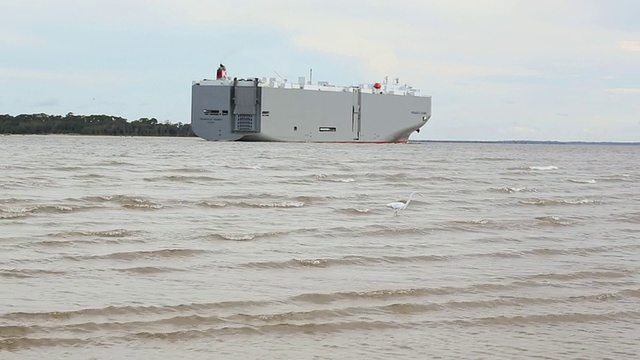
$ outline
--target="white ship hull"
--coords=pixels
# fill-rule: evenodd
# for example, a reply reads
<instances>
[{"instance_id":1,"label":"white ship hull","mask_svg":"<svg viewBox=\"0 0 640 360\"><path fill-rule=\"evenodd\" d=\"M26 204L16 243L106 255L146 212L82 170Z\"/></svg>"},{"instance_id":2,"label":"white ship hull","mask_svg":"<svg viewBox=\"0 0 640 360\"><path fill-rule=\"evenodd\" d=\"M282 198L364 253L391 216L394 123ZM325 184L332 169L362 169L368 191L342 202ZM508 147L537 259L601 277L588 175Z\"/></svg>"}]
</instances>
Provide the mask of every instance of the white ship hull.
<instances>
[{"instance_id":1,"label":"white ship hull","mask_svg":"<svg viewBox=\"0 0 640 360\"><path fill-rule=\"evenodd\" d=\"M265 141L298 142L407 142L410 135L425 125L431 116L431 96L422 96L411 87L385 86L378 89L368 86L338 87L323 83L316 85L301 83L293 84L270 82L253 79L249 80L202 80L192 85L192 130L199 137L212 141Z\"/></svg>"}]
</instances>

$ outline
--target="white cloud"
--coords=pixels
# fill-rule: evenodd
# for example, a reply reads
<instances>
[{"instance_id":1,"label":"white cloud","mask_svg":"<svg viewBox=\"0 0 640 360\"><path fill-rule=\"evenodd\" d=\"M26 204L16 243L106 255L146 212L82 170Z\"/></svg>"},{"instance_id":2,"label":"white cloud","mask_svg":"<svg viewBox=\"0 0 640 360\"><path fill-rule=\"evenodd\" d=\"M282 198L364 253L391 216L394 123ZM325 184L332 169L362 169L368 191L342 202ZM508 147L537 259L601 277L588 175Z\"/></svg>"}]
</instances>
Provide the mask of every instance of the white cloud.
<instances>
[{"instance_id":1,"label":"white cloud","mask_svg":"<svg viewBox=\"0 0 640 360\"><path fill-rule=\"evenodd\" d=\"M640 94L640 88L609 88L604 90L607 91L605 92L616 94Z\"/></svg>"},{"instance_id":2,"label":"white cloud","mask_svg":"<svg viewBox=\"0 0 640 360\"><path fill-rule=\"evenodd\" d=\"M554 21L561 17L558 13L574 16L581 13L567 3L563 6L547 1L554 9L554 17L549 19L549 12L520 1L487 0L482 2L419 0L402 0L394 2L372 0L364 4L333 0L315 1L297 1L275 0L269 2L237 1L232 5L196 0L184 0L180 2L168 1L160 3L154 10L176 14L189 24L223 31L239 27L267 29L285 32L297 48L338 57L340 61L362 64L364 76L420 76L435 72L437 76L522 75L541 75L536 71L526 69L522 59L550 56L561 57L578 49L586 58L611 44L610 35L581 27L570 27ZM419 73L396 74L400 69L410 69Z\"/></svg>"},{"instance_id":3,"label":"white cloud","mask_svg":"<svg viewBox=\"0 0 640 360\"><path fill-rule=\"evenodd\" d=\"M624 50L631 51L640 51L640 41L619 41L618 43L620 48Z\"/></svg>"},{"instance_id":4,"label":"white cloud","mask_svg":"<svg viewBox=\"0 0 640 360\"><path fill-rule=\"evenodd\" d=\"M133 78L112 73L104 72L84 72L78 71L40 70L13 68L0 67L0 79L25 80L47 82L56 82L74 85L92 85L117 84L130 82L135 80Z\"/></svg>"},{"instance_id":5,"label":"white cloud","mask_svg":"<svg viewBox=\"0 0 640 360\"><path fill-rule=\"evenodd\" d=\"M28 34L24 33L5 30L0 30L0 45L11 46L42 46L45 42L41 38Z\"/></svg>"},{"instance_id":6,"label":"white cloud","mask_svg":"<svg viewBox=\"0 0 640 360\"><path fill-rule=\"evenodd\" d=\"M133 1L119 0L108 1L96 0L22 0L18 1L0 1L0 19L4 23L19 23L23 25L37 22L46 25L52 25L47 21L62 21L67 24L77 24L81 23L92 24L104 23L114 25L138 20L143 22L148 19L155 16L154 5L162 1L144 0Z\"/></svg>"},{"instance_id":7,"label":"white cloud","mask_svg":"<svg viewBox=\"0 0 640 360\"><path fill-rule=\"evenodd\" d=\"M614 59L617 40L628 36L627 32L590 25L599 15L599 5L594 1L574 0L557 1L543 0L535 2L494 0L476 1L403 0L394 1L370 0L365 3L334 0L311 1L274 0L267 2L238 0L232 4L195 0L163 1L154 10L175 14L190 25L223 31L235 28L250 28L283 32L298 49L335 56L337 62L358 64L361 69L361 76L378 77L386 75L417 78L431 76L442 78L446 76L465 77L488 75L543 76L540 65L554 60L567 63L560 73L554 73L554 69L547 68L547 76L566 76L566 68L577 68L597 57L601 59ZM625 47L633 47L636 43L624 42Z\"/></svg>"},{"instance_id":8,"label":"white cloud","mask_svg":"<svg viewBox=\"0 0 640 360\"><path fill-rule=\"evenodd\" d=\"M532 128L526 127L515 127L512 129L514 133L521 134L531 134L536 133L536 130Z\"/></svg>"},{"instance_id":9,"label":"white cloud","mask_svg":"<svg viewBox=\"0 0 640 360\"><path fill-rule=\"evenodd\" d=\"M48 99L40 100L33 103L32 105L35 107L54 107L60 105L60 100L58 99L50 98Z\"/></svg>"}]
</instances>

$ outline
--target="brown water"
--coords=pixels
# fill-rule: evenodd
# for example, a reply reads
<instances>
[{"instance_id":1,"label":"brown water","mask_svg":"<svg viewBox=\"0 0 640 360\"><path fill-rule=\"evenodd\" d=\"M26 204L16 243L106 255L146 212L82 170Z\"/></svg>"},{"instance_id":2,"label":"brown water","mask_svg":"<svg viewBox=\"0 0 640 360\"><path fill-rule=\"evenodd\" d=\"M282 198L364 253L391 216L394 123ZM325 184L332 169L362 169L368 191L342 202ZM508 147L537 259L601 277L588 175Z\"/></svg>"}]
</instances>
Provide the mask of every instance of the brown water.
<instances>
[{"instance_id":1,"label":"brown water","mask_svg":"<svg viewBox=\"0 0 640 360\"><path fill-rule=\"evenodd\" d=\"M194 139L44 136L0 136L0 359L238 359L580 359L637 359L640 353L640 146L604 145L424 144L391 145L215 143ZM397 217L384 204L406 198L411 191L421 192Z\"/></svg>"}]
</instances>

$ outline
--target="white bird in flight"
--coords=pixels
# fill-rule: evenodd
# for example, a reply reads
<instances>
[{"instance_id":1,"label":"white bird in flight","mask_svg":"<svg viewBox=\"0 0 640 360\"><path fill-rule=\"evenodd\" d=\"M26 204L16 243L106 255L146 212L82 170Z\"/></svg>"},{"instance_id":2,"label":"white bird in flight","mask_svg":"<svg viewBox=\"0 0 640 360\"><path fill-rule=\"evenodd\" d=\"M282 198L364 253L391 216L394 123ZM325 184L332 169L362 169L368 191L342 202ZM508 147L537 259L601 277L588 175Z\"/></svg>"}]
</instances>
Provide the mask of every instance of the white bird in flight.
<instances>
[{"instance_id":1,"label":"white bird in flight","mask_svg":"<svg viewBox=\"0 0 640 360\"><path fill-rule=\"evenodd\" d=\"M420 195L420 194L416 192L412 192L409 196L408 201L407 199L406 203L400 201L392 202L385 205L388 207L394 209L394 216L398 215L399 211L406 209L412 199L412 197L416 194Z\"/></svg>"}]
</instances>

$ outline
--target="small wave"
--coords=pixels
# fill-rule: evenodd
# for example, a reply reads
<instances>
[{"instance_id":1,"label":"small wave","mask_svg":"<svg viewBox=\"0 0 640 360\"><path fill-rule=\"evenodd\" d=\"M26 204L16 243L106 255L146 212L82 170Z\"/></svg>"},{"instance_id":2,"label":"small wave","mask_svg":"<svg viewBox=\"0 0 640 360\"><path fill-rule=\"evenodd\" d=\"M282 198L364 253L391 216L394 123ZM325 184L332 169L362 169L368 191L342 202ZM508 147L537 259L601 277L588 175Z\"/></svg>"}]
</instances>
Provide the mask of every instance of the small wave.
<instances>
[{"instance_id":1,"label":"small wave","mask_svg":"<svg viewBox=\"0 0 640 360\"><path fill-rule=\"evenodd\" d=\"M256 323L260 324L269 323L288 323L294 321L307 321L332 318L345 318L367 309L359 307L351 307L347 308L314 310L308 311L293 311L282 313L254 314L242 314L232 315L224 320L230 320L234 323Z\"/></svg>"},{"instance_id":2,"label":"small wave","mask_svg":"<svg viewBox=\"0 0 640 360\"><path fill-rule=\"evenodd\" d=\"M491 293L503 291L509 291L529 287L540 287L546 285L533 281L530 280L526 281L517 281L509 283L487 283L475 284L464 287L453 287L449 286L433 288L383 289L379 290L326 293L307 293L294 296L290 300L305 302L316 303L329 303L341 300L390 300L398 298L408 298L415 297L422 298L428 296L455 295L485 293Z\"/></svg>"},{"instance_id":3,"label":"small wave","mask_svg":"<svg viewBox=\"0 0 640 360\"><path fill-rule=\"evenodd\" d=\"M120 272L139 274L155 274L171 272L180 271L184 271L181 269L172 268L166 267L162 267L146 266L144 267L121 268L113 270Z\"/></svg>"},{"instance_id":4,"label":"small wave","mask_svg":"<svg viewBox=\"0 0 640 360\"><path fill-rule=\"evenodd\" d=\"M235 233L237 234L229 233L216 233L208 235L207 238L212 239L219 240L242 241L251 241L256 240L262 238L276 237L288 234L290 232L262 232L258 233Z\"/></svg>"},{"instance_id":5,"label":"small wave","mask_svg":"<svg viewBox=\"0 0 640 360\"><path fill-rule=\"evenodd\" d=\"M315 323L294 324L290 323L271 324L252 326L229 326L199 330L195 329L167 332L141 332L127 335L122 339L129 342L133 339L140 340L157 339L167 341L180 341L198 339L208 339L218 336L245 335L284 334L289 334L338 333L346 331L359 330L378 330L408 328L410 325L393 322L375 321L343 321L341 322Z\"/></svg>"},{"instance_id":6,"label":"small wave","mask_svg":"<svg viewBox=\"0 0 640 360\"><path fill-rule=\"evenodd\" d=\"M415 256L388 256L378 257L356 256L347 256L339 258L300 259L293 259L285 261L251 262L241 266L259 269L285 269L308 268L323 268L335 266L362 266L379 264L384 263L390 264L407 263L446 261L450 257L434 255L417 255Z\"/></svg>"},{"instance_id":7,"label":"small wave","mask_svg":"<svg viewBox=\"0 0 640 360\"><path fill-rule=\"evenodd\" d=\"M399 289L389 289L366 291L337 292L335 293L310 293L298 295L293 297L291 300L315 303L329 303L334 301L343 300L372 299L391 299L401 297L417 297L429 295L443 295L450 294L451 292L450 288L446 288L421 288Z\"/></svg>"},{"instance_id":8,"label":"small wave","mask_svg":"<svg viewBox=\"0 0 640 360\"><path fill-rule=\"evenodd\" d=\"M121 238L130 236L138 232L124 229L111 229L113 230L91 231L74 231L58 233L54 233L47 235L54 237L70 238L83 237L98 237L117 238Z\"/></svg>"},{"instance_id":9,"label":"small wave","mask_svg":"<svg viewBox=\"0 0 640 360\"><path fill-rule=\"evenodd\" d=\"M548 171L551 170L556 170L560 169L556 166L551 165L549 166L531 166L527 168L530 170Z\"/></svg>"},{"instance_id":10,"label":"small wave","mask_svg":"<svg viewBox=\"0 0 640 360\"><path fill-rule=\"evenodd\" d=\"M429 177L425 177L424 180L426 180L429 182L452 182L457 181L454 179L449 177L439 176L433 176Z\"/></svg>"},{"instance_id":11,"label":"small wave","mask_svg":"<svg viewBox=\"0 0 640 360\"><path fill-rule=\"evenodd\" d=\"M56 346L77 347L85 346L89 344L96 345L98 342L94 340L74 338L30 338L24 337L4 338L0 337L0 350L15 351L26 349L42 347L52 347Z\"/></svg>"},{"instance_id":12,"label":"small wave","mask_svg":"<svg viewBox=\"0 0 640 360\"><path fill-rule=\"evenodd\" d=\"M633 182L634 180L632 176L628 174L621 174L617 175L607 175L601 176L598 178L600 181L609 182Z\"/></svg>"},{"instance_id":13,"label":"small wave","mask_svg":"<svg viewBox=\"0 0 640 360\"><path fill-rule=\"evenodd\" d=\"M537 192L537 190L535 189L525 187L521 188L515 187L504 187L500 188L492 188L491 191L503 193L510 193L529 192Z\"/></svg>"},{"instance_id":14,"label":"small wave","mask_svg":"<svg viewBox=\"0 0 640 360\"><path fill-rule=\"evenodd\" d=\"M360 215L370 213L371 210L367 208L348 208L346 209L340 209L339 212L347 214L351 214Z\"/></svg>"},{"instance_id":15,"label":"small wave","mask_svg":"<svg viewBox=\"0 0 640 360\"><path fill-rule=\"evenodd\" d=\"M316 180L322 181L335 182L340 182L344 183L353 182L356 180L353 178L349 177L343 178L345 177L336 177L328 175L320 174L319 175L315 175Z\"/></svg>"},{"instance_id":16,"label":"small wave","mask_svg":"<svg viewBox=\"0 0 640 360\"><path fill-rule=\"evenodd\" d=\"M214 311L224 309L246 309L252 307L259 307L271 305L271 301L225 301L210 303L196 303L154 306L153 305L145 306L142 305L138 306L129 305L119 306L110 306L99 308L89 308L73 310L61 311L29 312L17 312L0 314L0 319L4 319L23 322L28 320L33 321L65 320L67 319L89 317L113 317L118 316L129 317L133 315L143 316L146 315L154 315Z\"/></svg>"},{"instance_id":17,"label":"small wave","mask_svg":"<svg viewBox=\"0 0 640 360\"><path fill-rule=\"evenodd\" d=\"M171 249L167 249L144 251L123 252L108 254L103 257L107 259L126 260L132 260L144 258L177 258L193 256L199 255L208 251L204 250L194 249L187 249L173 248Z\"/></svg>"},{"instance_id":18,"label":"small wave","mask_svg":"<svg viewBox=\"0 0 640 360\"><path fill-rule=\"evenodd\" d=\"M511 158L497 157L479 157L477 158L473 158L472 161L497 161L501 162L506 161L511 161L516 160Z\"/></svg>"},{"instance_id":19,"label":"small wave","mask_svg":"<svg viewBox=\"0 0 640 360\"><path fill-rule=\"evenodd\" d=\"M147 209L151 210L162 209L164 206L161 204L145 200L140 200L130 203L121 205L125 208L136 209Z\"/></svg>"},{"instance_id":20,"label":"small wave","mask_svg":"<svg viewBox=\"0 0 640 360\"><path fill-rule=\"evenodd\" d=\"M93 173L89 173L87 174L82 174L74 175L75 178L86 179L92 179L107 178L108 176Z\"/></svg>"},{"instance_id":21,"label":"small wave","mask_svg":"<svg viewBox=\"0 0 640 360\"><path fill-rule=\"evenodd\" d=\"M599 246L595 247L560 248L538 248L526 250L507 250L499 252L481 253L467 254L462 257L484 257L507 258L517 258L531 255L540 256L556 256L563 255L584 256L588 256L589 254L610 252L613 247L609 246Z\"/></svg>"},{"instance_id":22,"label":"small wave","mask_svg":"<svg viewBox=\"0 0 640 360\"><path fill-rule=\"evenodd\" d=\"M364 230L359 233L363 236L398 236L403 235L422 234L426 234L432 230L428 228L395 228L385 227L377 230Z\"/></svg>"},{"instance_id":23,"label":"small wave","mask_svg":"<svg viewBox=\"0 0 640 360\"><path fill-rule=\"evenodd\" d=\"M574 255L577 256L585 256L589 254L607 252L613 248L609 246L599 246L597 247L560 248L539 248L524 250L507 250L484 253L471 253L460 255L458 257L467 258L482 258L486 257L493 258L519 258L531 255L542 256Z\"/></svg>"},{"instance_id":24,"label":"small wave","mask_svg":"<svg viewBox=\"0 0 640 360\"><path fill-rule=\"evenodd\" d=\"M325 201L331 198L331 197L320 196L304 195L300 195L302 196L297 196L293 198L295 202L306 204L310 204Z\"/></svg>"},{"instance_id":25,"label":"small wave","mask_svg":"<svg viewBox=\"0 0 640 360\"><path fill-rule=\"evenodd\" d=\"M377 174L369 177L380 178L384 183L391 184L401 184L399 183L406 184L407 182L420 181L426 178L422 176L414 176L413 174L405 173L392 173L390 174Z\"/></svg>"},{"instance_id":26,"label":"small wave","mask_svg":"<svg viewBox=\"0 0 640 360\"><path fill-rule=\"evenodd\" d=\"M52 186L52 184L50 181L43 179L30 178L29 180L0 180L0 188L11 189L38 188L44 188Z\"/></svg>"},{"instance_id":27,"label":"small wave","mask_svg":"<svg viewBox=\"0 0 640 360\"><path fill-rule=\"evenodd\" d=\"M305 205L303 202L291 201L285 201L281 202L266 202L268 203L260 202L256 203L252 202L246 203L241 203L244 205L249 207L266 208L293 208L302 207Z\"/></svg>"},{"instance_id":28,"label":"small wave","mask_svg":"<svg viewBox=\"0 0 640 360\"><path fill-rule=\"evenodd\" d=\"M566 226L575 224L575 222L555 216L544 216L542 217L537 217L534 219L538 220L544 224L551 225L557 225Z\"/></svg>"},{"instance_id":29,"label":"small wave","mask_svg":"<svg viewBox=\"0 0 640 360\"><path fill-rule=\"evenodd\" d=\"M621 270L619 271L580 271L568 273L550 273L538 274L527 277L530 279L555 280L572 280L595 279L615 279L624 278L628 277L633 276L633 273L625 270Z\"/></svg>"},{"instance_id":30,"label":"small wave","mask_svg":"<svg viewBox=\"0 0 640 360\"><path fill-rule=\"evenodd\" d=\"M93 209L93 207L82 206L39 204L20 208L0 209L0 219L9 219L40 214L62 214L79 212Z\"/></svg>"},{"instance_id":31,"label":"small wave","mask_svg":"<svg viewBox=\"0 0 640 360\"><path fill-rule=\"evenodd\" d=\"M460 326L484 326L507 325L512 326L530 324L555 324L576 323L601 322L636 319L640 318L640 312L632 311L624 311L622 312L615 312L599 314L589 313L567 313L545 314L540 314L513 316L504 316L504 315L480 318L468 320L456 320L444 321L444 323Z\"/></svg>"},{"instance_id":32,"label":"small wave","mask_svg":"<svg viewBox=\"0 0 640 360\"><path fill-rule=\"evenodd\" d=\"M16 336L34 335L34 333L57 334L69 333L86 335L88 334L109 331L119 333L123 331L140 331L159 326L184 327L190 327L208 325L216 325L226 322L217 316L202 316L193 314L191 315L182 315L174 316L169 318L153 320L123 321L91 322L63 324L57 323L50 323L42 326L38 325L24 326L8 326L3 332L3 327L0 325L0 336L4 333ZM57 318L54 320L67 320L63 318Z\"/></svg>"},{"instance_id":33,"label":"small wave","mask_svg":"<svg viewBox=\"0 0 640 360\"><path fill-rule=\"evenodd\" d=\"M218 208L221 207L229 207L252 208L294 208L303 207L306 203L298 201L262 202L246 202L242 201L238 202L220 202L202 201L197 202L197 206Z\"/></svg>"},{"instance_id":34,"label":"small wave","mask_svg":"<svg viewBox=\"0 0 640 360\"><path fill-rule=\"evenodd\" d=\"M151 210L160 209L164 207L162 204L140 197L124 195L115 195L111 196L90 196L84 197L81 199L87 202L98 203L115 203L125 208L138 209L149 209Z\"/></svg>"},{"instance_id":35,"label":"small wave","mask_svg":"<svg viewBox=\"0 0 640 360\"><path fill-rule=\"evenodd\" d=\"M636 224L640 224L640 213L632 213L628 214L621 214L617 216L617 221L619 221ZM0 213L0 217L1 219L1 215Z\"/></svg>"},{"instance_id":36,"label":"small wave","mask_svg":"<svg viewBox=\"0 0 640 360\"><path fill-rule=\"evenodd\" d=\"M433 303L431 304L402 303L393 303L395 304L386 305L381 307L380 310L389 313L396 315L398 314L402 315L415 314L438 311L444 307L442 305Z\"/></svg>"},{"instance_id":37,"label":"small wave","mask_svg":"<svg viewBox=\"0 0 640 360\"><path fill-rule=\"evenodd\" d=\"M186 167L182 167L184 168L179 168L175 169L176 172L183 173L202 173L210 171L207 169L196 168Z\"/></svg>"},{"instance_id":38,"label":"small wave","mask_svg":"<svg viewBox=\"0 0 640 360\"><path fill-rule=\"evenodd\" d=\"M605 293L593 295L571 296L568 301L577 302L595 302L618 301L623 297L621 296L622 292L618 293Z\"/></svg>"},{"instance_id":39,"label":"small wave","mask_svg":"<svg viewBox=\"0 0 640 360\"><path fill-rule=\"evenodd\" d=\"M504 250L506 251L501 251L485 253L475 253L465 254L461 257L474 258L483 258L487 257L492 258L501 258L505 259L514 258L520 258L525 256L525 252L512 250Z\"/></svg>"},{"instance_id":40,"label":"small wave","mask_svg":"<svg viewBox=\"0 0 640 360\"><path fill-rule=\"evenodd\" d=\"M629 289L623 290L618 293L619 296L625 297L636 298L640 298L640 288L636 289Z\"/></svg>"},{"instance_id":41,"label":"small wave","mask_svg":"<svg viewBox=\"0 0 640 360\"><path fill-rule=\"evenodd\" d=\"M262 166L260 165L223 165L223 167L233 169L243 169L254 170L258 170L262 169Z\"/></svg>"},{"instance_id":42,"label":"small wave","mask_svg":"<svg viewBox=\"0 0 640 360\"><path fill-rule=\"evenodd\" d=\"M464 226L469 225L486 225L494 223L490 220L485 219L481 219L479 220L461 220L453 221L450 223Z\"/></svg>"},{"instance_id":43,"label":"small wave","mask_svg":"<svg viewBox=\"0 0 640 360\"><path fill-rule=\"evenodd\" d=\"M219 181L223 180L218 178L207 176L195 176L173 175L167 175L169 176L164 176L149 178L145 178L142 180L149 182L169 182L188 183L211 182Z\"/></svg>"},{"instance_id":44,"label":"small wave","mask_svg":"<svg viewBox=\"0 0 640 360\"><path fill-rule=\"evenodd\" d=\"M27 326L12 325L6 326L0 325L0 338L10 338L23 337L27 335L38 331L39 327Z\"/></svg>"},{"instance_id":45,"label":"small wave","mask_svg":"<svg viewBox=\"0 0 640 360\"><path fill-rule=\"evenodd\" d=\"M0 209L0 220L8 220L20 218L25 217L29 215L28 213L20 212L7 211L3 210Z\"/></svg>"},{"instance_id":46,"label":"small wave","mask_svg":"<svg viewBox=\"0 0 640 360\"><path fill-rule=\"evenodd\" d=\"M29 202L31 201L30 199L20 198L11 197L9 198L0 198L0 204L10 204L8 205L25 202Z\"/></svg>"},{"instance_id":47,"label":"small wave","mask_svg":"<svg viewBox=\"0 0 640 360\"><path fill-rule=\"evenodd\" d=\"M599 253L603 253L611 251L614 248L610 246L598 246L596 247L587 247L565 248L566 249L558 248L542 248L534 249L523 251L524 254L531 255L541 255L545 256L550 255L554 256L557 255L566 255L587 256L590 254Z\"/></svg>"},{"instance_id":48,"label":"small wave","mask_svg":"<svg viewBox=\"0 0 640 360\"><path fill-rule=\"evenodd\" d=\"M96 166L119 166L123 165L130 166L134 166L138 165L131 162L128 162L120 160L108 160L108 161L97 163Z\"/></svg>"},{"instance_id":49,"label":"small wave","mask_svg":"<svg viewBox=\"0 0 640 360\"><path fill-rule=\"evenodd\" d=\"M496 229L505 227L506 225L502 225L494 221L486 219L478 219L474 220L461 220L449 221L443 224L441 224L438 230L443 231L468 231L475 232L481 229ZM511 228L513 226L507 225Z\"/></svg>"},{"instance_id":50,"label":"small wave","mask_svg":"<svg viewBox=\"0 0 640 360\"><path fill-rule=\"evenodd\" d=\"M552 165L547 165L549 166L534 166L516 167L508 168L508 170L533 171L549 171L556 170L560 169L556 166Z\"/></svg>"},{"instance_id":51,"label":"small wave","mask_svg":"<svg viewBox=\"0 0 640 360\"><path fill-rule=\"evenodd\" d=\"M207 250L189 249L163 249L159 250L138 251L124 252L120 252L102 255L95 255L81 256L67 255L62 258L75 261L96 260L106 259L113 260L119 260L130 261L142 259L152 259L175 258L194 256L207 252Z\"/></svg>"},{"instance_id":52,"label":"small wave","mask_svg":"<svg viewBox=\"0 0 640 360\"><path fill-rule=\"evenodd\" d=\"M507 298L501 298L490 300L468 301L454 301L443 303L421 304L394 304L383 307L383 309L392 313L400 313L404 314L411 313L420 313L453 309L467 310L470 309L489 309L510 306L526 306L562 302L563 300L536 298L516 297L509 297Z\"/></svg>"},{"instance_id":53,"label":"small wave","mask_svg":"<svg viewBox=\"0 0 640 360\"><path fill-rule=\"evenodd\" d=\"M114 201L118 201L118 199L127 199L130 197L120 195L116 195L110 196L106 195L104 196L86 196L81 198L81 200L88 202L97 203L106 203Z\"/></svg>"},{"instance_id":54,"label":"small wave","mask_svg":"<svg viewBox=\"0 0 640 360\"><path fill-rule=\"evenodd\" d=\"M580 199L566 200L562 200L542 199L534 198L532 199L520 200L517 202L524 205L545 206L570 205L596 205L603 204L603 201L599 200L591 199Z\"/></svg>"},{"instance_id":55,"label":"small wave","mask_svg":"<svg viewBox=\"0 0 640 360\"><path fill-rule=\"evenodd\" d=\"M50 275L63 275L67 273L64 271L53 270L39 269L0 269L0 277L11 278L28 278L45 276Z\"/></svg>"},{"instance_id":56,"label":"small wave","mask_svg":"<svg viewBox=\"0 0 640 360\"><path fill-rule=\"evenodd\" d=\"M227 203L221 202L202 201L200 201L195 204L202 207L211 207L215 208L219 207L223 207L227 206Z\"/></svg>"},{"instance_id":57,"label":"small wave","mask_svg":"<svg viewBox=\"0 0 640 360\"><path fill-rule=\"evenodd\" d=\"M50 169L55 170L64 171L75 172L84 170L84 167L80 166L55 166Z\"/></svg>"},{"instance_id":58,"label":"small wave","mask_svg":"<svg viewBox=\"0 0 640 360\"><path fill-rule=\"evenodd\" d=\"M568 179L567 181L569 182L581 184L595 184L596 182L596 180L590 179Z\"/></svg>"},{"instance_id":59,"label":"small wave","mask_svg":"<svg viewBox=\"0 0 640 360\"><path fill-rule=\"evenodd\" d=\"M76 244L94 244L98 243L97 241L87 240L45 240L41 241L35 242L32 244L36 246L47 247L59 247L72 246Z\"/></svg>"},{"instance_id":60,"label":"small wave","mask_svg":"<svg viewBox=\"0 0 640 360\"><path fill-rule=\"evenodd\" d=\"M226 195L225 198L230 199L234 199L243 200L248 198L253 199L273 199L274 197L275 196L271 193L267 192L264 192L260 193L252 193L232 194Z\"/></svg>"}]
</instances>

